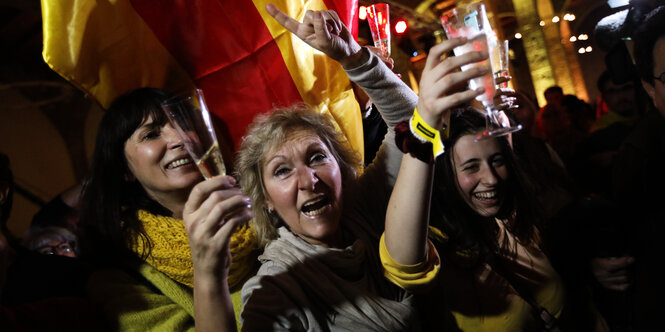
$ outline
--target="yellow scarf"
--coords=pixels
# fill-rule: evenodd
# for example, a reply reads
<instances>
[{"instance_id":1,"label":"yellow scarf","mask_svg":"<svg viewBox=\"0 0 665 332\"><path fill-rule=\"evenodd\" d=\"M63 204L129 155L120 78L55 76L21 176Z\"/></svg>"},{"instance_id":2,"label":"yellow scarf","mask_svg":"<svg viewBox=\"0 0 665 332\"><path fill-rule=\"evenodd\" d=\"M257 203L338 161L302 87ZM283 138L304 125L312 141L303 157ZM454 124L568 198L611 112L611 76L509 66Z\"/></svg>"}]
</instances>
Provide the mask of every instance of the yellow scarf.
<instances>
[{"instance_id":1,"label":"yellow scarf","mask_svg":"<svg viewBox=\"0 0 665 332\"><path fill-rule=\"evenodd\" d=\"M150 254L147 258L146 262L179 283L193 287L193 267L187 233L183 220L170 217L152 214L141 209L138 213L138 217L141 222L145 233L152 245ZM227 280L231 289L246 277L255 263L253 252L256 247L256 235L249 225L245 224L236 229L231 238L230 248L232 259ZM138 239L132 249L136 253L140 255L145 251L144 242Z\"/></svg>"}]
</instances>

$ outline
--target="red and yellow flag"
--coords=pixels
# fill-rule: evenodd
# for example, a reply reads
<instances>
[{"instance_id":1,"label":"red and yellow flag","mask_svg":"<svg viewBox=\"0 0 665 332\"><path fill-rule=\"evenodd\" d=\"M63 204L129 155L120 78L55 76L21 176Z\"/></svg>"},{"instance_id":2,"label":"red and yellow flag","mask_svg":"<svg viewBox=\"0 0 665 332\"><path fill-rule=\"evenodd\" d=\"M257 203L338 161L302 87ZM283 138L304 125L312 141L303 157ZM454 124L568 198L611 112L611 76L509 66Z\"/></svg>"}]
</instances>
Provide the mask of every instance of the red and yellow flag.
<instances>
[{"instance_id":1,"label":"red and yellow flag","mask_svg":"<svg viewBox=\"0 0 665 332\"><path fill-rule=\"evenodd\" d=\"M340 65L310 47L279 25L265 10L265 3L272 2L291 17L301 21L307 9L334 9L355 35L357 31L357 0L171 0L62 0L58 1L42 0L44 35L43 57L51 68L93 97L105 108L115 97L139 87L159 87L174 91L195 87L203 89L210 109L226 125L224 137L237 147L247 126L257 114L266 112L276 106L288 106L297 102L303 102L321 111L330 113L355 150L363 153L361 117L349 81Z\"/></svg>"}]
</instances>

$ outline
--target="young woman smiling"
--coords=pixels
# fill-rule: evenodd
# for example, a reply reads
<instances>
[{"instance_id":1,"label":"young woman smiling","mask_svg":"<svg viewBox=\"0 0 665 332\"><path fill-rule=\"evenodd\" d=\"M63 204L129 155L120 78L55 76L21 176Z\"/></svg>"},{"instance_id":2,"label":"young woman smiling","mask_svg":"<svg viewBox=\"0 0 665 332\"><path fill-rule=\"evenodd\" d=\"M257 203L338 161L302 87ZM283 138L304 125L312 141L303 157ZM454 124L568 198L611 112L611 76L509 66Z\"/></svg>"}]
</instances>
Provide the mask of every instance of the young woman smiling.
<instances>
[{"instance_id":1,"label":"young woman smiling","mask_svg":"<svg viewBox=\"0 0 665 332\"><path fill-rule=\"evenodd\" d=\"M478 108L466 107L451 114L449 137L443 141L448 150L437 166L430 223L437 248L446 264L441 270L437 288L430 307L438 324L443 323L444 328L454 328L464 331L530 331L543 329L542 313L543 309L553 318L560 318L564 308L564 289L561 279L550 263L541 236L543 218L527 181L516 160L506 137L474 140L485 128L485 117Z\"/></svg>"}]
</instances>

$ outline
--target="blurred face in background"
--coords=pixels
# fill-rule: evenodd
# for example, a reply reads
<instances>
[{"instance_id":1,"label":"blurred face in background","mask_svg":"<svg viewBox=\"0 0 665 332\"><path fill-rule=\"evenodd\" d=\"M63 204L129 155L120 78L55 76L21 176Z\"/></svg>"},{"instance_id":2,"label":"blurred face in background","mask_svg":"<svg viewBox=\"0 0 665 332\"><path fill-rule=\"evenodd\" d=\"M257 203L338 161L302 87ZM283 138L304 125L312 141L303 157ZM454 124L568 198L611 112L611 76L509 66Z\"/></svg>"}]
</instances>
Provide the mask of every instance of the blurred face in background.
<instances>
[{"instance_id":1,"label":"blurred face in background","mask_svg":"<svg viewBox=\"0 0 665 332\"><path fill-rule=\"evenodd\" d=\"M557 91L551 91L544 94L546 101L548 105L557 105L557 106L561 105L561 103L563 99L563 94Z\"/></svg>"},{"instance_id":2,"label":"blurred face in background","mask_svg":"<svg viewBox=\"0 0 665 332\"><path fill-rule=\"evenodd\" d=\"M43 245L36 249L40 254L49 255L57 255L75 258L76 254L72 247L70 243L63 241L59 239L52 239L47 242Z\"/></svg>"},{"instance_id":3,"label":"blurred face in background","mask_svg":"<svg viewBox=\"0 0 665 332\"><path fill-rule=\"evenodd\" d=\"M625 117L631 116L636 113L636 109L635 86L633 82L629 81L622 84L615 84L612 80L608 80L603 87L602 96L604 100L607 104L610 111Z\"/></svg>"}]
</instances>

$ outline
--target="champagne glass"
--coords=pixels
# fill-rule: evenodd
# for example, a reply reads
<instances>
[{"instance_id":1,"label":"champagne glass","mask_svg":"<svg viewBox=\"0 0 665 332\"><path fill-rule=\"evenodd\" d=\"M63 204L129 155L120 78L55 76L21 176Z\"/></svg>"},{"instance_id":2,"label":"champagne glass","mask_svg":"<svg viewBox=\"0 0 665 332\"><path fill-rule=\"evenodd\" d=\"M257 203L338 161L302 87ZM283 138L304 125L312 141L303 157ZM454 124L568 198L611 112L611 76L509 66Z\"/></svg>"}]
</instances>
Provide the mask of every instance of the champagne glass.
<instances>
[{"instance_id":1,"label":"champagne glass","mask_svg":"<svg viewBox=\"0 0 665 332\"><path fill-rule=\"evenodd\" d=\"M494 62L497 66L494 73L495 79L509 76L509 63L510 59L509 50L509 40L498 41L495 51L496 56L498 59ZM508 80L499 84L499 88L508 88Z\"/></svg>"},{"instance_id":2,"label":"champagne glass","mask_svg":"<svg viewBox=\"0 0 665 332\"><path fill-rule=\"evenodd\" d=\"M194 90L186 94L175 96L165 101L161 104L162 108L165 112L172 126L176 131L180 137L186 149L202 174L206 180L218 175L226 175L226 170L208 108L205 101L202 90L198 89Z\"/></svg>"},{"instance_id":3,"label":"champagne glass","mask_svg":"<svg viewBox=\"0 0 665 332\"><path fill-rule=\"evenodd\" d=\"M469 4L466 8L455 8L443 14L441 19L444 30L449 39L461 37L465 37L469 40L466 44L456 47L453 51L456 56L461 56L472 51L485 51L489 52L489 58L479 62L461 66L463 71L476 67L487 67L487 75L474 78L469 81L469 87L474 90L480 87L485 87L485 92L475 98L482 104L486 112L487 127L485 131L475 139L478 140L506 135L522 129L521 125L511 126L510 121L506 122L501 113L494 105L493 98L496 92L496 87L494 79L493 60L492 56L494 52L490 48L497 48L496 36L492 30L487 17L484 5L480 3Z\"/></svg>"},{"instance_id":4,"label":"champagne glass","mask_svg":"<svg viewBox=\"0 0 665 332\"><path fill-rule=\"evenodd\" d=\"M373 4L367 7L367 19L370 29L374 45L381 50L381 55L386 58L389 58L391 53L391 44L390 46L391 38L390 22L389 11L389 5L385 3L376 3L378 4Z\"/></svg>"}]
</instances>

